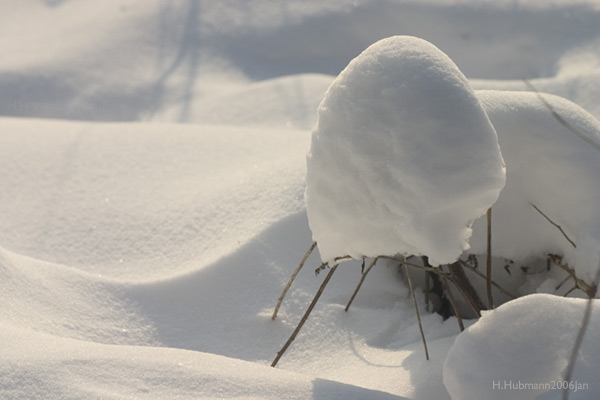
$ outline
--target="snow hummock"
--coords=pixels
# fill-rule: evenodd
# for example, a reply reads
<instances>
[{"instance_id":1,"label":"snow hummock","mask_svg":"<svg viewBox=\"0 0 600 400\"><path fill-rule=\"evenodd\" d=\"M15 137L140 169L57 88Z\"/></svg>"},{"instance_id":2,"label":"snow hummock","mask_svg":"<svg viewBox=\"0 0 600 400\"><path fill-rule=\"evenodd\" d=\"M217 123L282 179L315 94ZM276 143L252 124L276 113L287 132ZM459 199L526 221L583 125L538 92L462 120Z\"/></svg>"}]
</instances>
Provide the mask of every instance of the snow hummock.
<instances>
[{"instance_id":1,"label":"snow hummock","mask_svg":"<svg viewBox=\"0 0 600 400\"><path fill-rule=\"evenodd\" d=\"M4 399L31 399L36 398L48 400L79 399L101 399L105 400L138 399L160 400L165 399L267 399L278 400L282 398L301 400L312 398L361 400L366 398L378 400L402 400L402 398L384 392L305 375L209 353L184 351L179 349L144 346L115 346L76 340L9 326L0 333L3 345L0 354L3 361L0 367L0 391ZM22 347L29 349L24 355L21 351Z\"/></svg>"},{"instance_id":2,"label":"snow hummock","mask_svg":"<svg viewBox=\"0 0 600 400\"><path fill-rule=\"evenodd\" d=\"M600 186L598 182L600 174L600 122L579 106L563 98L545 93L539 94L571 129L562 124L535 93L500 91L475 91L494 125L506 164L506 185L492 211L493 255L521 262L534 258L544 258L547 253L561 254L576 270L578 277L591 282L600 263ZM483 218L475 222L472 243L472 251L481 254L485 252L486 240L486 222ZM577 247L573 246L560 231L535 209L533 205L561 227Z\"/></svg>"},{"instance_id":3,"label":"snow hummock","mask_svg":"<svg viewBox=\"0 0 600 400\"><path fill-rule=\"evenodd\" d=\"M473 220L480 216L495 202L504 183L505 173L495 131L464 76L448 56L424 40L407 36L396 36L381 40L368 48L352 61L330 86L319 108L318 125L313 133L311 149L307 161L307 186L305 198L311 229L324 261L348 254L355 258L403 253L409 255L427 255L433 264L452 263L467 248Z\"/></svg>"},{"instance_id":4,"label":"snow hummock","mask_svg":"<svg viewBox=\"0 0 600 400\"><path fill-rule=\"evenodd\" d=\"M545 294L535 294L509 302L490 312L485 312L480 320L458 336L444 361L444 384L453 400L499 400L560 399L562 395L561 385L577 333L587 302L582 299L567 299ZM571 381L565 382L572 385L570 399L593 399L600 397L600 385L597 380L600 360L597 356L597 344L600 339L600 304L594 299L593 311L579 354L579 364L575 369Z\"/></svg>"}]
</instances>

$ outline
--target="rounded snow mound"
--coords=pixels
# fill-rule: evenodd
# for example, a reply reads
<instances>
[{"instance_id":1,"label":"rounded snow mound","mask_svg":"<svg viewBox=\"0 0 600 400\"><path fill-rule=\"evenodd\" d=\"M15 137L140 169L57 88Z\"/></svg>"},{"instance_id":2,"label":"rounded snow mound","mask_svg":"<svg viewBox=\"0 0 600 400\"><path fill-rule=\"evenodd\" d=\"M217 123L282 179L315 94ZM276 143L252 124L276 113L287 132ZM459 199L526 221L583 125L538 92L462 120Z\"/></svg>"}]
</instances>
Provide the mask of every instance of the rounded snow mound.
<instances>
[{"instance_id":1,"label":"rounded snow mound","mask_svg":"<svg viewBox=\"0 0 600 400\"><path fill-rule=\"evenodd\" d=\"M597 372L600 367L597 344L600 339L600 304L595 301L592 314L580 350L578 363L581 367L576 367L571 381L563 381L564 372L567 367L586 305L586 299L570 299L544 294L535 294L511 301L492 311L485 312L481 319L459 335L448 353L443 366L443 379L445 387L453 400L500 400L561 399L563 385L568 385L573 399L598 399L600 394L600 387L597 383Z\"/></svg>"},{"instance_id":2,"label":"rounded snow mound","mask_svg":"<svg viewBox=\"0 0 600 400\"><path fill-rule=\"evenodd\" d=\"M454 262L468 246L472 222L496 201L505 181L504 163L499 148L495 131L467 80L450 58L430 43L414 37L394 36L380 41L372 45L352 61L330 86L319 107L317 127L313 133L311 149L307 159L307 186L305 197L310 226L324 261L347 254L354 257L403 254L428 255L433 264Z\"/></svg>"},{"instance_id":3,"label":"rounded snow mound","mask_svg":"<svg viewBox=\"0 0 600 400\"><path fill-rule=\"evenodd\" d=\"M475 91L497 132L507 170L507 183L493 209L493 255L524 263L530 257L545 258L548 252L563 255L581 279L592 282L600 261L600 186L597 181L600 174L600 122L576 104L555 95L504 91ZM484 254L486 247L486 222L484 217L473 224L474 233L471 243L473 253ZM541 212L561 227L569 239L544 217Z\"/></svg>"}]
</instances>

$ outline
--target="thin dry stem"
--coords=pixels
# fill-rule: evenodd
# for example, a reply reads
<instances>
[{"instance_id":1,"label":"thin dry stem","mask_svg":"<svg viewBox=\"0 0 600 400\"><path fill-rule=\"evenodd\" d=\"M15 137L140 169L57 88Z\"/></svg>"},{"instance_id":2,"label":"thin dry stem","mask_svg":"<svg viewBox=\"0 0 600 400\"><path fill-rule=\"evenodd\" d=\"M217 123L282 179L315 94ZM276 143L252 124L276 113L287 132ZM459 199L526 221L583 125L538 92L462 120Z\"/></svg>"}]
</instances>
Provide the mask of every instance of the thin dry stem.
<instances>
[{"instance_id":1,"label":"thin dry stem","mask_svg":"<svg viewBox=\"0 0 600 400\"><path fill-rule=\"evenodd\" d=\"M576 284L564 294L563 297L566 297L571 293L578 288Z\"/></svg>"},{"instance_id":2,"label":"thin dry stem","mask_svg":"<svg viewBox=\"0 0 600 400\"><path fill-rule=\"evenodd\" d=\"M549 218L545 213L540 210L537 206L532 203L528 203L537 211L550 223L557 228L571 245L575 248L577 247L574 241L568 237L568 236L562 228L562 227Z\"/></svg>"},{"instance_id":3,"label":"thin dry stem","mask_svg":"<svg viewBox=\"0 0 600 400\"><path fill-rule=\"evenodd\" d=\"M488 305L489 309L494 309L492 290L492 251L491 246L492 234L491 227L492 211L491 206L487 211L487 242L486 265L486 286L488 301Z\"/></svg>"},{"instance_id":4,"label":"thin dry stem","mask_svg":"<svg viewBox=\"0 0 600 400\"><path fill-rule=\"evenodd\" d=\"M565 382L571 382L574 366L584 337L589 324L593 308L594 297L590 297L587 302L582 322L575 341L567 368L565 372L564 379ZM597 287L600 283L600 266L599 264L594 281L594 285ZM564 400L568 400L569 394L569 387L563 387L562 398Z\"/></svg>"},{"instance_id":5,"label":"thin dry stem","mask_svg":"<svg viewBox=\"0 0 600 400\"><path fill-rule=\"evenodd\" d=\"M275 367L287 349L291 344L308 318L313 309L318 301L325 288L339 264L335 264L330 270L319 289L301 320L295 329L290 337L279 352L278 352L276 357L272 363L270 367Z\"/></svg>"},{"instance_id":6,"label":"thin dry stem","mask_svg":"<svg viewBox=\"0 0 600 400\"><path fill-rule=\"evenodd\" d=\"M318 276L322 270L323 270L329 266L329 262L323 262L319 267L315 269L315 275ZM351 259L352 257L348 255L344 255L346 256L341 256L334 258L332 262L337 265L339 261L347 259Z\"/></svg>"},{"instance_id":7,"label":"thin dry stem","mask_svg":"<svg viewBox=\"0 0 600 400\"><path fill-rule=\"evenodd\" d=\"M575 287L583 292L590 298L595 297L597 289L597 283L588 284L584 281L578 278L573 270L567 265L562 263L562 257L558 255L553 254L549 254L548 257L558 266L565 271L574 279L575 283Z\"/></svg>"},{"instance_id":8,"label":"thin dry stem","mask_svg":"<svg viewBox=\"0 0 600 400\"><path fill-rule=\"evenodd\" d=\"M486 309L486 308L473 287L461 266L460 262L456 262L447 266L451 274L450 279L479 318L481 315L481 311Z\"/></svg>"},{"instance_id":9,"label":"thin dry stem","mask_svg":"<svg viewBox=\"0 0 600 400\"><path fill-rule=\"evenodd\" d=\"M396 263L408 266L413 268L431 272L441 276L451 276L447 273L438 268L430 266L425 266L413 263L399 259L395 257L381 255L377 257L380 259L385 259L396 262Z\"/></svg>"},{"instance_id":10,"label":"thin dry stem","mask_svg":"<svg viewBox=\"0 0 600 400\"><path fill-rule=\"evenodd\" d=\"M429 304L430 300L430 276L431 272L426 270L425 275L425 303L426 311L429 312L430 310Z\"/></svg>"},{"instance_id":11,"label":"thin dry stem","mask_svg":"<svg viewBox=\"0 0 600 400\"><path fill-rule=\"evenodd\" d=\"M456 302L448 284L447 279L444 275L441 278L444 291L446 295L446 296L450 302L453 309L455 315L461 332L464 331L464 324L459 310Z\"/></svg>"},{"instance_id":12,"label":"thin dry stem","mask_svg":"<svg viewBox=\"0 0 600 400\"><path fill-rule=\"evenodd\" d=\"M538 98L549 111L552 115L559 123L582 139L595 148L600 151L600 144L587 135L585 133L568 122L558 114L554 108L531 83L527 80L523 80L527 87L534 92Z\"/></svg>"},{"instance_id":13,"label":"thin dry stem","mask_svg":"<svg viewBox=\"0 0 600 400\"><path fill-rule=\"evenodd\" d=\"M480 277L484 279L487 279L485 275L483 274L477 269L473 267L461 259L459 259L459 262L465 267ZM494 287L495 287L503 293L512 298L512 299L516 299L518 297L502 287L498 283L493 280L491 282Z\"/></svg>"},{"instance_id":14,"label":"thin dry stem","mask_svg":"<svg viewBox=\"0 0 600 400\"><path fill-rule=\"evenodd\" d=\"M346 313L347 312L351 305L354 300L354 299L362 285L367 275L377 262L377 258L374 258L367 268L361 275L362 275L360 280L345 308Z\"/></svg>"},{"instance_id":15,"label":"thin dry stem","mask_svg":"<svg viewBox=\"0 0 600 400\"><path fill-rule=\"evenodd\" d=\"M568 275L555 287L555 291L558 291L562 286L565 283L570 279L572 278L572 276Z\"/></svg>"},{"instance_id":16,"label":"thin dry stem","mask_svg":"<svg viewBox=\"0 0 600 400\"><path fill-rule=\"evenodd\" d=\"M404 265L405 271L411 294L415 310L417 317L419 328L423 343L425 352L426 359L429 360L429 355L426 341L421 321L413 286L408 267L405 263Z\"/></svg>"},{"instance_id":17,"label":"thin dry stem","mask_svg":"<svg viewBox=\"0 0 600 400\"><path fill-rule=\"evenodd\" d=\"M298 266L294 272L291 276L287 284L281 294L278 300L277 304L275 308L272 317L272 321L276 318L278 311L287 292L290 288L297 275L304 265L306 261L317 245L317 241L314 241L307 252L305 254Z\"/></svg>"}]
</instances>

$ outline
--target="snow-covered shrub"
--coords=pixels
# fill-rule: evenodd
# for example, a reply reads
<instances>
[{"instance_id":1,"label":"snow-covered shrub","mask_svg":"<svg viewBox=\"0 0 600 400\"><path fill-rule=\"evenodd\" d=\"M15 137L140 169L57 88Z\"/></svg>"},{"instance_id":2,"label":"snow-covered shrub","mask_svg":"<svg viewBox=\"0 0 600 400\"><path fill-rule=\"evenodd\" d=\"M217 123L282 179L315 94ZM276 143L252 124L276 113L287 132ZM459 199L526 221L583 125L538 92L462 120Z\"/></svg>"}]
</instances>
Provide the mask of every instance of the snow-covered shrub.
<instances>
[{"instance_id":1,"label":"snow-covered shrub","mask_svg":"<svg viewBox=\"0 0 600 400\"><path fill-rule=\"evenodd\" d=\"M600 255L600 122L575 104L556 96L530 92L473 91L465 77L447 55L423 40L402 35L378 41L353 60L330 86L319 108L319 118L307 160L307 185L305 197L310 226L324 263L338 262L337 257L427 256L432 265L453 264L448 275L469 303L468 293L460 288L457 271L464 276L459 257L489 255L488 218L482 217L488 208L494 209L491 230L495 260L524 264L533 261L545 265L547 258L562 267L557 271L576 281L575 287L591 297L595 297ZM520 382L521 376L541 385L560 381L567 366L582 313L573 312L583 308L584 301L564 300L556 296L536 295L518 299L489 312L458 337L444 364L444 383L453 399L506 398L558 397L545 386L518 392L493 391L495 385ZM556 280L541 278L517 288L521 294L555 289ZM598 308L591 299L585 312ZM576 373L590 381L592 377L576 369ZM590 322L597 331L597 318ZM492 281L487 280L489 294Z\"/></svg>"},{"instance_id":2,"label":"snow-covered shrub","mask_svg":"<svg viewBox=\"0 0 600 400\"><path fill-rule=\"evenodd\" d=\"M313 133L311 149L307 161L307 185L305 197L310 226L324 262L345 254L357 258L384 255L427 255L433 265L454 262L468 246L472 222L484 213L496 200L505 182L505 170L495 131L467 80L450 58L430 43L414 37L394 36L373 44L351 62L328 89L318 111L318 125Z\"/></svg>"},{"instance_id":3,"label":"snow-covered shrub","mask_svg":"<svg viewBox=\"0 0 600 400\"><path fill-rule=\"evenodd\" d=\"M470 253L485 254L487 243L485 210L495 203L492 230L494 255L522 264L554 254L564 259L579 277L590 283L600 260L600 187L597 182L600 165L600 122L575 104L555 96L526 92L473 91L466 79L450 58L430 43L414 37L396 36L375 43L354 59L330 86L319 108L319 116L307 162L307 185L305 197L310 226L324 262L346 254L355 258L388 255L427 255L432 265L453 263L471 246ZM477 219L471 241L471 224ZM566 230L563 235L556 225Z\"/></svg>"}]
</instances>

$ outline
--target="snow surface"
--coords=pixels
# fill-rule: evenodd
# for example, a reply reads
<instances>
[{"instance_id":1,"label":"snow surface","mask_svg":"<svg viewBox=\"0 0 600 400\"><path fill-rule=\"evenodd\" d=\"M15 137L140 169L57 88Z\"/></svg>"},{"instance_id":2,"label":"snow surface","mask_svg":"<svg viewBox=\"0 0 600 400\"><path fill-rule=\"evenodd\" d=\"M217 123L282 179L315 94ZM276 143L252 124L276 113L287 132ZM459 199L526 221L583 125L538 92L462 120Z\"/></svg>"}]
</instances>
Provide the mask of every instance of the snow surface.
<instances>
[{"instance_id":1,"label":"snow surface","mask_svg":"<svg viewBox=\"0 0 600 400\"><path fill-rule=\"evenodd\" d=\"M308 399L374 399L387 400L400 398L386 393L285 371L213 354L188 352L175 349L134 346L115 346L79 341L8 326L2 333L3 345L0 381L3 398L8 399L112 399L214 399L233 398L256 399ZM23 347L28 349L27 354L22 352Z\"/></svg>"},{"instance_id":2,"label":"snow surface","mask_svg":"<svg viewBox=\"0 0 600 400\"><path fill-rule=\"evenodd\" d=\"M356 258L402 254L409 255L427 255L433 265L452 263L468 248L472 222L483 214L496 201L505 181L505 171L495 131L464 76L447 56L431 44L421 39L407 36L396 36L377 41L348 64L328 89L319 108L318 120L307 161L306 193L305 198L309 223L324 262L346 254Z\"/></svg>"},{"instance_id":3,"label":"snow surface","mask_svg":"<svg viewBox=\"0 0 600 400\"><path fill-rule=\"evenodd\" d=\"M501 91L478 91L477 94L496 129L507 169L507 183L493 209L492 233L494 255L522 262L535 257L542 258L548 253L565 255L570 265L575 268L580 278L592 283L600 264L600 186L598 180L600 169L600 122L576 104L557 96L542 94L543 98L571 129L564 126L551 113L535 93L525 93ZM486 222L483 218L475 222L473 252L483 254L486 246ZM535 209L533 205L559 225L577 246L576 248L550 223Z\"/></svg>"},{"instance_id":4,"label":"snow surface","mask_svg":"<svg viewBox=\"0 0 600 400\"><path fill-rule=\"evenodd\" d=\"M577 333L576 327L580 324L587 301L580 299L569 299L543 294L537 294L523 297L503 305L492 312L485 312L480 320L458 336L444 363L444 383L452 398L464 400L487 399L493 400L500 399L526 400L535 398L542 399L562 399L563 372L567 365ZM570 382L572 386L571 399L593 399L600 391L597 372L600 364L596 349L600 336L600 304L595 300L588 329L581 346L581 360L575 369ZM581 384L580 390L574 389Z\"/></svg>"},{"instance_id":5,"label":"snow surface","mask_svg":"<svg viewBox=\"0 0 600 400\"><path fill-rule=\"evenodd\" d=\"M353 261L340 266L305 326L275 369L267 367L293 330L321 282L311 271L322 261L314 253L294 283L275 321L269 319L280 290L312 241L304 203L306 161L321 99L340 71L365 48L383 38L398 35L420 36L450 56L475 89L528 91L521 78L527 78L541 91L564 97L600 118L600 10L595 0L528 1L486 0L471 3L459 0L217 1L113 0L109 2L50 0L34 1L5 0L0 15L0 238L0 399L254 398L451 399L443 380L451 364L464 373L467 364L444 362L455 341L460 345L455 352L485 362L478 373L493 378L511 362L493 363L460 344L456 320L425 313L423 293L416 291L431 360L426 362L408 289L394 265L379 264L370 273L348 313L342 311L360 276L360 264ZM580 319L564 312L582 313L580 302L539 296L534 305L546 313L512 313L531 322L545 339L557 319L572 324L565 340L570 343ZM538 348L536 335L523 336L518 349L532 359L550 362L522 372L521 381L531 381L530 375L552 377L564 362L564 348ZM510 277L499 264L494 277L519 293L552 292L564 276L555 268L546 274L526 275L514 269ZM600 397L593 368L600 358L596 347L585 344L574 376L591 387L571 394L571 398L595 399ZM498 105L496 119L504 121L503 108L521 109L516 122L533 115L554 134L560 134L532 98L489 96ZM576 208L598 184L569 183ZM551 102L588 127L590 118L560 99ZM489 385L471 380L462 389L486 390L482 398L498 396ZM592 232L587 220L581 228L564 220L573 235ZM518 321L506 318L501 329L528 328ZM594 343L597 328L585 335ZM485 314L484 325L496 314ZM549 243L563 240L558 234Z\"/></svg>"}]
</instances>

